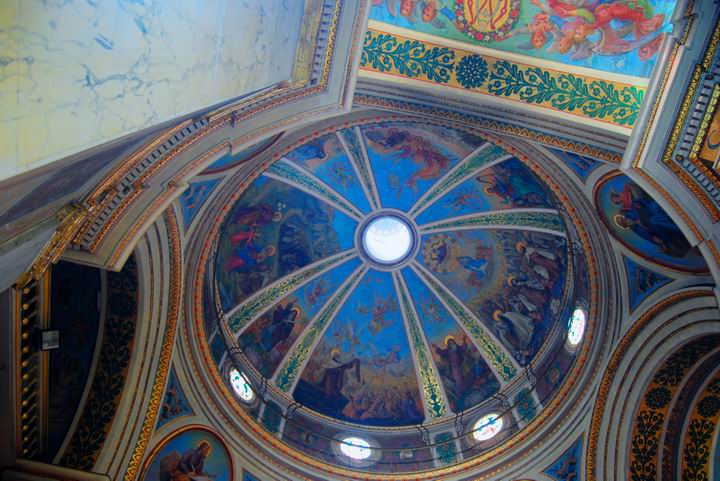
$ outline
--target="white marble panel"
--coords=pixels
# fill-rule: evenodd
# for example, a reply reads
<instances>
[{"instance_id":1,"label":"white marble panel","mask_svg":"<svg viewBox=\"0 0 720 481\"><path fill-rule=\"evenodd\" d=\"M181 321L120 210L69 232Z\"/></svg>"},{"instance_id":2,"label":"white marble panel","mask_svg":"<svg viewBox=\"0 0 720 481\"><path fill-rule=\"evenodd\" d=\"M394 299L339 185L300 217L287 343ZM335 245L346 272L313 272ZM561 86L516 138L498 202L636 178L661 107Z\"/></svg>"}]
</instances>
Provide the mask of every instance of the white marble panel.
<instances>
[{"instance_id":1,"label":"white marble panel","mask_svg":"<svg viewBox=\"0 0 720 481\"><path fill-rule=\"evenodd\" d=\"M304 0L0 0L0 180L130 133L291 78L303 14Z\"/></svg>"}]
</instances>

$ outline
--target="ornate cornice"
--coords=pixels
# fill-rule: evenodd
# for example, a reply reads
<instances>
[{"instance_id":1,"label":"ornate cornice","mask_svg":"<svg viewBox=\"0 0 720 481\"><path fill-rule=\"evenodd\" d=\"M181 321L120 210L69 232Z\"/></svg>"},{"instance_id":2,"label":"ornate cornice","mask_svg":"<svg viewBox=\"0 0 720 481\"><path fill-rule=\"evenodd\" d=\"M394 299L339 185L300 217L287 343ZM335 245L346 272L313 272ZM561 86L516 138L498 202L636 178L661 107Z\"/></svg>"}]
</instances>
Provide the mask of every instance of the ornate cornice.
<instances>
[{"instance_id":1,"label":"ornate cornice","mask_svg":"<svg viewBox=\"0 0 720 481\"><path fill-rule=\"evenodd\" d=\"M318 43L324 50L320 58L316 52L315 64L323 67L306 82L281 84L270 90L197 119L187 121L171 129L139 149L110 174L85 198L83 203L89 211L77 233L73 237L72 248L77 251L84 251L93 254L98 253L109 236L132 206L148 195L154 196L150 206L142 211L142 222L133 221L134 237L123 236L120 248L113 247L111 263L117 262L144 224L155 216L184 185L185 181L205 162L210 162L216 156L239 145L258 140L272 130L341 108L346 102L346 98L339 99L339 103L302 113L290 114L281 121L260 128L240 138L214 146L211 155L206 153L185 166L154 193L151 182L176 159L220 129L241 124L262 113L285 106L289 106L303 99L328 93L336 43L343 10L349 8L344 2L326 0L323 4L333 4L330 12L323 11L318 35L322 37ZM347 97L351 71L355 62L356 53L353 48L343 69L345 84L341 94ZM361 34L359 22L357 22L351 36L353 41ZM366 3L361 3L359 17L364 18Z\"/></svg>"},{"instance_id":2,"label":"ornate cornice","mask_svg":"<svg viewBox=\"0 0 720 481\"><path fill-rule=\"evenodd\" d=\"M421 116L438 120L458 123L492 132L530 140L553 147L617 164L621 161L621 157L618 153L578 141L538 131L530 128L517 126L499 121L470 114L456 112L451 110L398 100L364 94L357 94L354 99L356 104L363 106Z\"/></svg>"},{"instance_id":3,"label":"ornate cornice","mask_svg":"<svg viewBox=\"0 0 720 481\"><path fill-rule=\"evenodd\" d=\"M720 174L713 169L708 168L697 155L699 144L703 142L707 126L703 129L703 123L709 123L709 116L714 109L717 102L717 82L720 75L720 56L717 49L720 44L720 17L715 22L711 35L702 58L694 66L674 124L672 128L661 160L694 195L714 222L720 221ZM640 159L636 157L635 166Z\"/></svg>"},{"instance_id":4,"label":"ornate cornice","mask_svg":"<svg viewBox=\"0 0 720 481\"><path fill-rule=\"evenodd\" d=\"M39 280L46 271L50 265L56 263L73 238L90 211L82 206L70 204L64 207L56 214L59 224L52 236L32 263L29 269L17 280L17 287L23 287L33 280Z\"/></svg>"}]
</instances>

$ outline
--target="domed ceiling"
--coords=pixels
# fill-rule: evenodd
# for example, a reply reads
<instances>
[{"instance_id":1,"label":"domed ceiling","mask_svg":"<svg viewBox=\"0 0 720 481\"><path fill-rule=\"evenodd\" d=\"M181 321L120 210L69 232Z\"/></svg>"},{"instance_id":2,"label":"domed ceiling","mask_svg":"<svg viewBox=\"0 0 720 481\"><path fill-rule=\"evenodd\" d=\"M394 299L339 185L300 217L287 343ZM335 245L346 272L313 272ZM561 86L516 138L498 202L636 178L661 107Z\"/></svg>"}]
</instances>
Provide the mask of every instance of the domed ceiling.
<instances>
[{"instance_id":1,"label":"domed ceiling","mask_svg":"<svg viewBox=\"0 0 720 481\"><path fill-rule=\"evenodd\" d=\"M546 359L556 361L565 336L569 314L580 296L586 298L585 279L572 279L578 256L568 248L566 219L557 198L529 166L500 147L474 135L444 127L410 122L384 122L357 126L322 135L294 149L255 178L229 210L217 240L213 282L219 317L229 349L240 354L240 369L278 395L332 421L370 427L402 427L439 421L484 404ZM551 381L556 386L572 361L572 353L564 351L565 359ZM525 393L536 406L538 396Z\"/></svg>"}]
</instances>

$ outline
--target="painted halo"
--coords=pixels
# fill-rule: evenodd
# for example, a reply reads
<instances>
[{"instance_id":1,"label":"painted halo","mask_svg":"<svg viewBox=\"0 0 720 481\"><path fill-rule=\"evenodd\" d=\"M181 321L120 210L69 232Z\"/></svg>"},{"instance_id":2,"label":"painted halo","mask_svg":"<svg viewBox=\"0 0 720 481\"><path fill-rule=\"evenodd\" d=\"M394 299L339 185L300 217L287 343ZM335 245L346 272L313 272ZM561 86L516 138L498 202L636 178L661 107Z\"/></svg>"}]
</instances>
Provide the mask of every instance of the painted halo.
<instances>
[{"instance_id":1,"label":"painted halo","mask_svg":"<svg viewBox=\"0 0 720 481\"><path fill-rule=\"evenodd\" d=\"M600 217L614 238L631 251L649 262L654 263L677 270L696 273L707 272L707 266L699 250L691 246L679 228L657 202L627 176L620 174L612 174L599 182L595 191L595 203Z\"/></svg>"},{"instance_id":2,"label":"painted halo","mask_svg":"<svg viewBox=\"0 0 720 481\"><path fill-rule=\"evenodd\" d=\"M224 442L213 432L203 426L189 425L176 431L161 441L151 453L142 471L140 479L151 481L162 479L171 479L175 476L188 475L188 469L192 468L196 476L205 476L217 481L230 481L234 479L232 459Z\"/></svg>"}]
</instances>

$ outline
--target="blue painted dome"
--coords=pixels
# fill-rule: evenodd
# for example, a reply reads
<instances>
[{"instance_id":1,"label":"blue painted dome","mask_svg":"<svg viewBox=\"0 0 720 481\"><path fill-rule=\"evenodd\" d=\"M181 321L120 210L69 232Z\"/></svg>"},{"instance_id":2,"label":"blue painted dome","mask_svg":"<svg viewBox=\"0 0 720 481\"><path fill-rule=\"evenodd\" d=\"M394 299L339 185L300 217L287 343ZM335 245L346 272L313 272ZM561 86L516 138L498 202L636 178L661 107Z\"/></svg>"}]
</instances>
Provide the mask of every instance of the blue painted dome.
<instances>
[{"instance_id":1,"label":"blue painted dome","mask_svg":"<svg viewBox=\"0 0 720 481\"><path fill-rule=\"evenodd\" d=\"M576 297L587 292L570 286L578 282L568 243L567 223L556 198L532 167L486 139L450 128L411 122L383 122L346 128L311 139L272 164L251 183L230 210L218 237L214 269L215 296L226 341L249 378L276 396L331 421L378 428L411 426L445 420L490 402L496 394L509 390L530 410L542 402L534 384L518 389L529 371L554 362L560 379L572 362L572 353L558 353Z\"/></svg>"}]
</instances>

